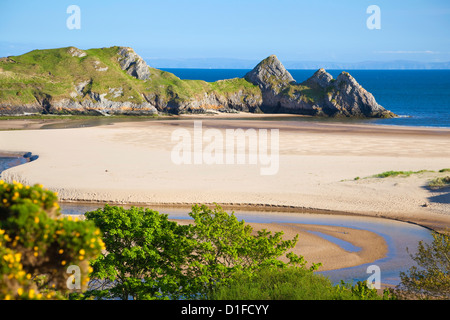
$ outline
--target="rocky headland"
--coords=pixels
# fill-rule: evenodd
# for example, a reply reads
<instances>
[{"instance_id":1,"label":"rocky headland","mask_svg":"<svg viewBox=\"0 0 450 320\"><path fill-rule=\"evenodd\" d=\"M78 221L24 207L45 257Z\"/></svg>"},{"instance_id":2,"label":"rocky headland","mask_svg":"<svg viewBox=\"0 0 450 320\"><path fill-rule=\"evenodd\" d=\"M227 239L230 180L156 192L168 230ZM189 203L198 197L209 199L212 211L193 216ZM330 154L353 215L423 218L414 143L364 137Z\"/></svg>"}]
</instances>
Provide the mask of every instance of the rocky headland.
<instances>
[{"instance_id":1,"label":"rocky headland","mask_svg":"<svg viewBox=\"0 0 450 320\"><path fill-rule=\"evenodd\" d=\"M340 116L351 117L394 117L395 115L378 104L372 94L367 91L347 72L343 72L335 79L323 69L318 70L313 76L301 83L297 83L276 56L272 55L262 61L242 78L227 79L214 82L207 82L199 80L182 80L170 73L150 67L131 47L117 47L83 50L73 47L44 50L35 50L20 56L13 56L0 59L0 115L57 114L94 114L107 115L126 114L135 115L221 112L282 113L334 117Z\"/></svg>"}]
</instances>

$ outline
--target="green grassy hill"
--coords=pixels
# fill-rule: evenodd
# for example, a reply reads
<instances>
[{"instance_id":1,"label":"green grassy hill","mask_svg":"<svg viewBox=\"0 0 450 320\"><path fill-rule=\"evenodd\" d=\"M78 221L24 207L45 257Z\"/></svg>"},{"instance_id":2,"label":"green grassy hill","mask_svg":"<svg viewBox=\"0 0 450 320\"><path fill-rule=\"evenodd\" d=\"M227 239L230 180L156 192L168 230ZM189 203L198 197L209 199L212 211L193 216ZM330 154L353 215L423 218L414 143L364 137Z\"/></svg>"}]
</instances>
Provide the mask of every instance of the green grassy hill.
<instances>
[{"instance_id":1,"label":"green grassy hill","mask_svg":"<svg viewBox=\"0 0 450 320\"><path fill-rule=\"evenodd\" d=\"M181 103L199 99L207 95L229 96L241 91L244 96L249 95L253 96L259 94L259 88L243 79L232 79L210 83L203 81L181 80L173 74L149 67L150 78L146 80L140 80L123 70L119 62L120 57L119 50L123 47L114 47L97 49L81 50L71 47L57 49L35 50L19 56L12 56L0 59L0 105L9 107L29 105L43 105L43 102L65 101L80 102L87 100L95 101L95 94L102 95L103 99L116 102L128 102L134 105L151 102L162 111L171 102ZM64 110L51 110L56 113Z\"/></svg>"}]
</instances>

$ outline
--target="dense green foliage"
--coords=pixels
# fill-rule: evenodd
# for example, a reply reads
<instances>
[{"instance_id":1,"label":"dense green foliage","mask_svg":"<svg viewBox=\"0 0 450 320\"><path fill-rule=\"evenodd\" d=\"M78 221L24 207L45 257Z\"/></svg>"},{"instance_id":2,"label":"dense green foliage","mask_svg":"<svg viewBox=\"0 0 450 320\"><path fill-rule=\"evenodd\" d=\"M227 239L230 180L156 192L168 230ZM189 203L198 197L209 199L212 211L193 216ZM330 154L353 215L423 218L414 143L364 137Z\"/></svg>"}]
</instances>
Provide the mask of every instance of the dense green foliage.
<instances>
[{"instance_id":1,"label":"dense green foliage","mask_svg":"<svg viewBox=\"0 0 450 320\"><path fill-rule=\"evenodd\" d=\"M277 259L296 244L297 238L283 241L281 232L274 234L265 230L254 233L251 227L240 221L233 214L229 215L219 207L211 209L206 206L193 206L190 216L194 219L192 224L181 225L175 222L169 221L167 215L147 209L134 207L127 209L107 205L102 209L86 213L86 218L95 222L102 232L107 251L92 263L94 271L91 278L96 279L97 286L87 294L102 298L141 299L162 299L182 297L199 298L215 286L227 283L236 274L250 274L257 269L268 266L280 268L289 265ZM301 257L288 252L289 264L304 268L307 262ZM318 265L313 264L311 270L316 269Z\"/></svg>"},{"instance_id":2,"label":"dense green foliage","mask_svg":"<svg viewBox=\"0 0 450 320\"><path fill-rule=\"evenodd\" d=\"M94 289L88 293L100 298L141 299L175 298L189 291L189 284L183 270L191 253L194 243L188 233L190 228L170 221L167 216L152 210L134 207L127 209L107 205L102 209L86 213L86 218L94 222L102 232L107 252L92 262L93 270L91 277L97 281Z\"/></svg>"},{"instance_id":3,"label":"dense green foliage","mask_svg":"<svg viewBox=\"0 0 450 320\"><path fill-rule=\"evenodd\" d=\"M392 299L395 297L385 290L383 295L379 295L376 289L370 289L365 282L359 282L353 286L343 283L339 285L333 285L328 278L321 275L314 274L312 270L301 268L288 267L283 269L275 268L263 268L249 274L238 274L233 277L232 281L226 285L215 286L208 294L208 299L217 300L371 300Z\"/></svg>"},{"instance_id":4,"label":"dense green foliage","mask_svg":"<svg viewBox=\"0 0 450 320\"><path fill-rule=\"evenodd\" d=\"M11 184L0 181L0 299L64 298L64 294L68 292L67 280L69 276L66 268L71 265L77 265L80 270L80 291L86 290L89 279L88 275L90 271L89 260L96 257L104 247L99 231L92 222L80 221L74 221L71 217L61 218L56 194L43 188L38 185L30 187L15 182Z\"/></svg>"},{"instance_id":5,"label":"dense green foliage","mask_svg":"<svg viewBox=\"0 0 450 320\"><path fill-rule=\"evenodd\" d=\"M307 263L304 258L287 251L295 246L298 240L298 236L290 240L283 240L283 232L273 234L265 229L254 232L251 226L239 220L233 214L228 214L219 206L211 209L204 205L202 206L193 206L190 216L195 220L191 229L192 235L197 241L194 258L188 272L203 285L197 290L205 292L218 285L228 283L235 274L250 274L256 270L266 267L283 268L291 264L305 269ZM289 259L289 263L284 263L280 259L284 254ZM316 270L321 264L312 264L311 270Z\"/></svg>"},{"instance_id":6,"label":"dense green foliage","mask_svg":"<svg viewBox=\"0 0 450 320\"><path fill-rule=\"evenodd\" d=\"M433 242L430 244L419 242L417 254L411 256L417 264L409 269L408 272L400 272L401 282L398 288L398 292L401 297L416 299L450 299L450 236L433 232Z\"/></svg>"}]
</instances>

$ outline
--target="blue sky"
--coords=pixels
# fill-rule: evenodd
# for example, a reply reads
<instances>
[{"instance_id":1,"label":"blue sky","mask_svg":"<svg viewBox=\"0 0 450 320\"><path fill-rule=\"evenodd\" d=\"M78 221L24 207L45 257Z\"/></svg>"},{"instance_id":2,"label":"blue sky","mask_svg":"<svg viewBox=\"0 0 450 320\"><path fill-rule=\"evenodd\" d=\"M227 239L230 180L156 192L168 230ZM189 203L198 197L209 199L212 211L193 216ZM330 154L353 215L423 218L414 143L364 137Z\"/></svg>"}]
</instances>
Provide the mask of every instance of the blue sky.
<instances>
[{"instance_id":1,"label":"blue sky","mask_svg":"<svg viewBox=\"0 0 450 320\"><path fill-rule=\"evenodd\" d=\"M317 0L313 1L291 0L268 1L264 0L218 0L100 1L64 0L48 1L0 0L0 56L17 55L35 49L63 47L72 45L84 49L120 45L133 47L144 59L161 58L233 58L259 60L275 53L281 60L355 62L371 60L384 61L391 60L450 61L450 0ZM69 30L65 24L69 15L65 12L69 5L79 5L81 12L81 30ZM365 24L370 15L365 12L369 5L378 5L381 11L381 30L369 30Z\"/></svg>"}]
</instances>

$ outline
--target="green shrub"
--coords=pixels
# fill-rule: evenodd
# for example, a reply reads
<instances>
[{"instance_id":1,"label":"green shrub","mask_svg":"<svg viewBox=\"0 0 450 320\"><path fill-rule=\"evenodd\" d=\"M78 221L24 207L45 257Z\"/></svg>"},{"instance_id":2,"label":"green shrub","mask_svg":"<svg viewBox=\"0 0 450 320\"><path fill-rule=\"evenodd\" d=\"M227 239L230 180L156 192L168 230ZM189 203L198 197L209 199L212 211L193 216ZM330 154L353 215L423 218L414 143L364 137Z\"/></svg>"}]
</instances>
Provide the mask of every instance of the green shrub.
<instances>
[{"instance_id":1,"label":"green shrub","mask_svg":"<svg viewBox=\"0 0 450 320\"><path fill-rule=\"evenodd\" d=\"M333 285L328 278L321 275L316 274L311 270L295 267L290 267L281 269L266 268L258 270L251 274L238 274L234 276L232 281L227 284L216 287L208 293L207 298L213 300L377 300L393 298L387 294L383 296L378 295L377 290L368 288L366 282L359 282L353 286L343 283L340 285Z\"/></svg>"},{"instance_id":2,"label":"green shrub","mask_svg":"<svg viewBox=\"0 0 450 320\"><path fill-rule=\"evenodd\" d=\"M199 284L198 292L206 292L216 286L227 283L236 274L250 274L258 269L266 267L283 268L289 265L295 265L305 269L307 262L304 258L287 251L295 246L298 240L298 235L290 240L283 240L283 232L277 232L273 234L265 229L254 232L251 226L237 219L233 213L229 214L218 205L212 210L205 205L200 206L193 206L190 215L194 220L192 231L194 238L199 242L195 250L195 255L188 269L191 278ZM279 259L285 255L290 263L284 263ZM321 264L313 264L309 269L316 270Z\"/></svg>"},{"instance_id":3,"label":"green shrub","mask_svg":"<svg viewBox=\"0 0 450 320\"><path fill-rule=\"evenodd\" d=\"M278 258L286 254L290 264L304 268L307 262L301 257L286 251L296 245L297 237L291 240L283 240L281 232L273 234L265 230L253 232L252 228L243 221L238 221L234 214L228 214L218 205L214 210L204 206L193 206L190 215L193 219L193 224L181 225L168 220L168 216L148 209L134 207L127 209L107 205L102 209L85 213L87 219L94 222L102 231L107 251L92 263L94 271L92 275L97 281L98 286L86 294L100 298L140 299L194 298L202 298L207 291L219 285L225 284L236 274L242 273L249 274L263 267L283 268L289 265ZM320 264L312 264L311 270L316 269Z\"/></svg>"},{"instance_id":4,"label":"green shrub","mask_svg":"<svg viewBox=\"0 0 450 320\"><path fill-rule=\"evenodd\" d=\"M69 292L67 284L68 275L67 270L68 265L77 265L80 269L81 290L86 290L89 279L88 275L90 270L89 259L96 257L104 247L99 231L92 222L80 221L75 221L70 217L62 219L56 194L43 188L41 185L25 186L20 183L14 182L10 184L0 180L0 222L2 249L0 284L0 299L4 298L19 299L25 297L46 298L64 297Z\"/></svg>"},{"instance_id":5,"label":"green shrub","mask_svg":"<svg viewBox=\"0 0 450 320\"><path fill-rule=\"evenodd\" d=\"M127 209L120 207L106 205L103 209L85 213L86 218L97 225L102 232L107 251L92 262L93 271L92 276L100 285L86 294L100 298L119 298L123 300L134 299L162 299L173 298L190 292L186 276L181 268L186 265L193 246L193 241L188 234L190 226L183 226L168 220L168 216L149 209L134 207Z\"/></svg>"},{"instance_id":6,"label":"green shrub","mask_svg":"<svg viewBox=\"0 0 450 320\"><path fill-rule=\"evenodd\" d=\"M417 266L413 266L406 272L400 272L401 283L397 287L398 294L401 298L410 299L441 299L446 300L450 299L450 237L445 234L441 234L432 232L433 240L432 244L427 244L422 241L419 242L417 253L411 256L413 260L417 263Z\"/></svg>"}]
</instances>

